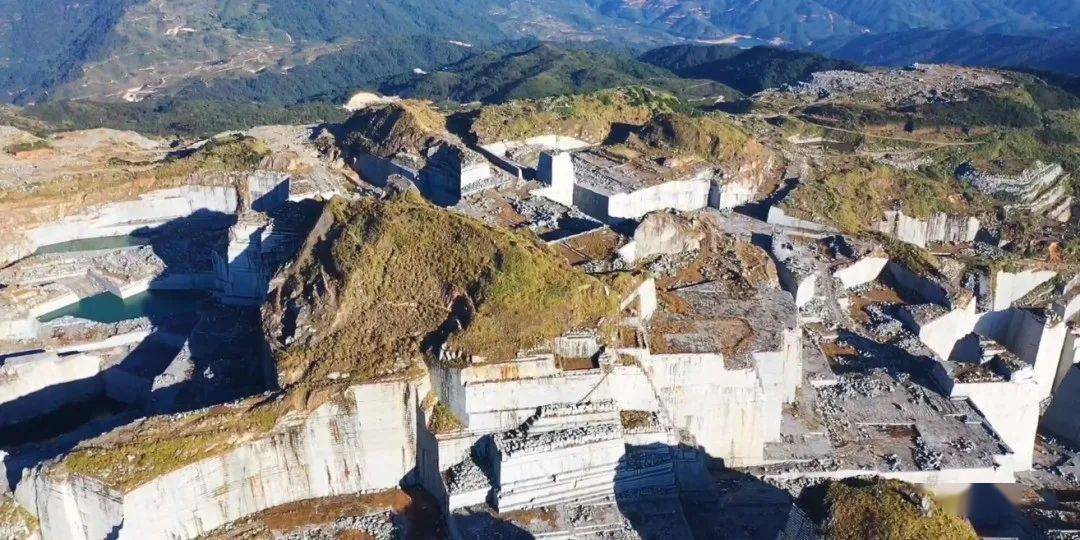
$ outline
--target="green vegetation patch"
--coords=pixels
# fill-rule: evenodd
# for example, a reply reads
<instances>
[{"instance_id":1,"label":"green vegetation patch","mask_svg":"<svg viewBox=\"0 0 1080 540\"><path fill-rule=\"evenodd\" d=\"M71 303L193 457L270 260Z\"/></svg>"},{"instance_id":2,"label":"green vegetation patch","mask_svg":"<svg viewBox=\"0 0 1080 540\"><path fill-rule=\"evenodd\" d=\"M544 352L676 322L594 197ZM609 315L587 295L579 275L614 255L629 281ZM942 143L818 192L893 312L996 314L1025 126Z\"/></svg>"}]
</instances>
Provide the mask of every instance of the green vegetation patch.
<instances>
[{"instance_id":1,"label":"green vegetation patch","mask_svg":"<svg viewBox=\"0 0 1080 540\"><path fill-rule=\"evenodd\" d=\"M316 305L309 325L319 331L276 352L281 385L322 381L332 372L351 374L351 382L396 376L406 371L431 347L449 335L448 347L494 361L511 359L521 350L532 347L577 328L592 327L617 311L619 300L606 283L569 266L564 260L531 238L486 226L480 222L436 208L412 193L389 202L333 200L327 210L333 219L324 240L303 254L271 301L275 310L285 311L295 302ZM318 299L303 291L324 291Z\"/></svg>"},{"instance_id":2,"label":"green vegetation patch","mask_svg":"<svg viewBox=\"0 0 1080 540\"><path fill-rule=\"evenodd\" d=\"M39 530L40 526L38 519L23 508L9 495L0 495L0 531L15 535L14 538L27 538Z\"/></svg>"},{"instance_id":3,"label":"green vegetation patch","mask_svg":"<svg viewBox=\"0 0 1080 540\"><path fill-rule=\"evenodd\" d=\"M826 517L824 525L826 537L835 540L861 540L868 539L891 540L919 540L932 538L939 540L973 540L978 538L969 523L943 511L938 504L912 486L899 481L879 479L868 481L834 482L828 486L826 497Z\"/></svg>"},{"instance_id":4,"label":"green vegetation patch","mask_svg":"<svg viewBox=\"0 0 1080 540\"><path fill-rule=\"evenodd\" d=\"M8 154L13 155L19 154L19 153L52 148L51 144L47 141L43 139L36 139L10 144L4 147L3 151Z\"/></svg>"},{"instance_id":5,"label":"green vegetation patch","mask_svg":"<svg viewBox=\"0 0 1080 540\"><path fill-rule=\"evenodd\" d=\"M432 410L431 417L429 421L429 430L435 434L442 434L460 431L465 427L448 407L440 401L437 401Z\"/></svg>"},{"instance_id":6,"label":"green vegetation patch","mask_svg":"<svg viewBox=\"0 0 1080 540\"><path fill-rule=\"evenodd\" d=\"M940 273L941 261L932 253L928 250L882 233L873 233L870 235L876 243L881 246L890 259L920 275L936 275Z\"/></svg>"},{"instance_id":7,"label":"green vegetation patch","mask_svg":"<svg viewBox=\"0 0 1080 540\"><path fill-rule=\"evenodd\" d=\"M952 201L950 196L961 191L958 183L950 178L934 179L917 172L902 171L883 166L873 165L825 175L811 179L797 189L788 203L789 207L807 214L814 220L836 226L844 232L852 234L871 230L874 223L884 219L886 211L899 209L909 216L924 219L937 212L957 212L961 203Z\"/></svg>"},{"instance_id":8,"label":"green vegetation patch","mask_svg":"<svg viewBox=\"0 0 1080 540\"><path fill-rule=\"evenodd\" d=\"M1045 128L1043 134L1044 139L1060 144L1080 144L1080 109L1053 111L1047 114L1045 118Z\"/></svg>"},{"instance_id":9,"label":"green vegetation patch","mask_svg":"<svg viewBox=\"0 0 1080 540\"><path fill-rule=\"evenodd\" d=\"M853 130L857 130L872 126L881 126L899 124L904 124L909 120L908 116L867 103L845 102L834 102L830 103L814 104L802 108L799 113L803 118L815 123L824 123L832 127Z\"/></svg>"},{"instance_id":10,"label":"green vegetation patch","mask_svg":"<svg viewBox=\"0 0 1080 540\"><path fill-rule=\"evenodd\" d=\"M772 88L807 80L813 72L832 70L862 70L861 66L844 60L836 60L812 53L762 46L745 49L729 45L688 45L684 44L659 48L649 51L640 58L644 61L668 69L683 77L708 79L720 82L747 94L752 94L768 88Z\"/></svg>"},{"instance_id":11,"label":"green vegetation patch","mask_svg":"<svg viewBox=\"0 0 1080 540\"><path fill-rule=\"evenodd\" d=\"M170 158L163 164L156 168L155 175L158 179L185 177L198 173L224 172L255 169L271 152L269 147L263 142L250 136L238 135L230 135L212 139L189 155Z\"/></svg>"},{"instance_id":12,"label":"green vegetation patch","mask_svg":"<svg viewBox=\"0 0 1080 540\"><path fill-rule=\"evenodd\" d=\"M616 123L637 126L645 124L656 114L686 111L690 108L674 96L643 87L635 86L587 94L555 97L538 100L512 101L505 104L483 108L472 125L472 133L483 143L504 140L514 140L548 134L558 134L598 143L606 139Z\"/></svg>"},{"instance_id":13,"label":"green vegetation patch","mask_svg":"<svg viewBox=\"0 0 1080 540\"><path fill-rule=\"evenodd\" d=\"M112 103L77 100L51 100L20 110L21 117L28 120L17 125L35 133L101 128L128 130L151 135L179 135L197 137L208 137L225 131L248 129L258 125L300 124L343 121L347 113L338 104L322 101L314 101L291 105L268 104L243 101L217 101L201 99L171 99L165 98L133 103Z\"/></svg>"},{"instance_id":14,"label":"green vegetation patch","mask_svg":"<svg viewBox=\"0 0 1080 540\"><path fill-rule=\"evenodd\" d=\"M423 74L407 73L390 78L378 87L383 94L424 98L439 101L501 103L511 99L536 99L552 96L591 92L631 85L644 85L671 92L685 98L711 98L714 102L718 95L727 100L738 98L738 93L723 85L709 81L694 81L682 79L663 69L618 55L572 49L543 43L522 51L486 51L436 72Z\"/></svg>"},{"instance_id":15,"label":"green vegetation patch","mask_svg":"<svg viewBox=\"0 0 1080 540\"><path fill-rule=\"evenodd\" d=\"M1038 127L1041 123L1040 111L1031 94L1021 88L1014 88L1003 92L980 92L963 101L934 102L919 106L917 110L923 124L927 126L949 127L954 126L997 126L1017 128Z\"/></svg>"},{"instance_id":16,"label":"green vegetation patch","mask_svg":"<svg viewBox=\"0 0 1080 540\"><path fill-rule=\"evenodd\" d=\"M644 127L640 135L641 139L648 144L723 162L733 159L750 141L750 136L743 130L719 117L707 116L690 117L685 115L665 113L656 116Z\"/></svg>"},{"instance_id":17,"label":"green vegetation patch","mask_svg":"<svg viewBox=\"0 0 1080 540\"><path fill-rule=\"evenodd\" d=\"M127 492L160 476L213 456L229 451L239 443L269 433L287 409L281 401L268 403L254 399L240 406L220 406L207 409L180 418L156 417L82 444L64 458L62 465L63 471L96 479L122 492Z\"/></svg>"}]
</instances>

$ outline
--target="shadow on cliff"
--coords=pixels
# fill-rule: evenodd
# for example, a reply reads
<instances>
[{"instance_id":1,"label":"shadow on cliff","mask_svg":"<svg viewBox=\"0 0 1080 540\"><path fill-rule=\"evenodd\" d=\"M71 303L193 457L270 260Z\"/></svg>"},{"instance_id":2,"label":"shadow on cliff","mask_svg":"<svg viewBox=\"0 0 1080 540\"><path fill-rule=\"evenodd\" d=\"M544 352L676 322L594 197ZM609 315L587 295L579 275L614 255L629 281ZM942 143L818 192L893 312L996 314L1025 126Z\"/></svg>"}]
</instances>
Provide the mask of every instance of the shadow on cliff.
<instances>
[{"instance_id":1,"label":"shadow on cliff","mask_svg":"<svg viewBox=\"0 0 1080 540\"><path fill-rule=\"evenodd\" d=\"M734 211L752 218L762 221L766 221L768 217L769 209L782 203L799 185L799 179L787 178L782 181L775 191L763 199L757 201L749 202L735 208Z\"/></svg>"},{"instance_id":2,"label":"shadow on cliff","mask_svg":"<svg viewBox=\"0 0 1080 540\"><path fill-rule=\"evenodd\" d=\"M732 538L772 540L779 538L806 539L817 538L816 527L788 493L745 473L726 468L722 461L692 446L654 443L640 446L629 445L617 468L615 480L615 498L618 510L642 539L662 538L681 539Z\"/></svg>"},{"instance_id":3,"label":"shadow on cliff","mask_svg":"<svg viewBox=\"0 0 1080 540\"><path fill-rule=\"evenodd\" d=\"M458 513L453 518L457 529L462 538L480 538L496 540L531 540L535 538L533 534L510 522L485 511Z\"/></svg>"},{"instance_id":4,"label":"shadow on cliff","mask_svg":"<svg viewBox=\"0 0 1080 540\"><path fill-rule=\"evenodd\" d=\"M144 238L166 269L151 285L152 290L124 301L112 296L110 314L122 317L133 315L147 318L152 332L114 364L93 377L52 386L0 405L0 419L19 418L0 428L0 449L9 453L3 460L9 483L14 487L24 470L68 452L79 443L126 424L139 417L189 411L242 398L276 387L276 375L262 331L258 305L226 305L215 299L215 253L225 257L230 227L237 222L236 215L204 211L156 227L140 229L131 235ZM302 236L318 216L322 204L307 201L298 203L286 203L270 212L275 224ZM296 253L280 246L267 263L267 273L272 275ZM71 314L86 317L98 315L93 306L77 306ZM251 255L266 258L265 253L242 253L237 256ZM259 242L250 242L248 249L258 249ZM68 403L58 409L55 403ZM107 323L116 318L103 317Z\"/></svg>"}]
</instances>

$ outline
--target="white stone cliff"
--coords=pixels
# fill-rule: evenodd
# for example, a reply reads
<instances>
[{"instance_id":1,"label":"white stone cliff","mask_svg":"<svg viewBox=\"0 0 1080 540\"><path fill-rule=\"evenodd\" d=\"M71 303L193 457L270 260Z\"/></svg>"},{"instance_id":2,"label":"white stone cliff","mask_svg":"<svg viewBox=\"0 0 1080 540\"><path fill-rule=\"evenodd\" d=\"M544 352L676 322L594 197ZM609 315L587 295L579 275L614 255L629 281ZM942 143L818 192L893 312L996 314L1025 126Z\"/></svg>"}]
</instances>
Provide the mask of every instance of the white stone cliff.
<instances>
[{"instance_id":1,"label":"white stone cliff","mask_svg":"<svg viewBox=\"0 0 1080 540\"><path fill-rule=\"evenodd\" d=\"M45 466L26 475L15 492L20 504L39 517L43 539L96 540L111 537L122 539L192 538L247 515L288 502L329 496L379 491L396 487L409 475L416 463L416 416L422 397L427 392L424 380L405 380L351 386L340 401L327 402L308 414L291 413L282 418L268 435L241 443L221 453L157 476L125 493L105 485L99 480L63 473L63 468Z\"/></svg>"}]
</instances>

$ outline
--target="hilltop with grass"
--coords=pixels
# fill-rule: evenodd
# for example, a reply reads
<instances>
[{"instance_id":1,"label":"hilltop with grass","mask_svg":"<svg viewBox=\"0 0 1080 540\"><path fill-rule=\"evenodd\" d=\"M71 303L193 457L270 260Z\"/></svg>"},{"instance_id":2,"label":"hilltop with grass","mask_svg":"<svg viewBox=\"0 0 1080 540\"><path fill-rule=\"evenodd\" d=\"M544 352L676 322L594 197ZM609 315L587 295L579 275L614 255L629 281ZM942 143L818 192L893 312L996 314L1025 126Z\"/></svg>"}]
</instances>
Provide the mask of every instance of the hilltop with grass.
<instances>
[{"instance_id":1,"label":"hilltop with grass","mask_svg":"<svg viewBox=\"0 0 1080 540\"><path fill-rule=\"evenodd\" d=\"M984 231L1014 239L1008 248L1018 256L1044 258L1051 243L1076 244L1076 229L1049 214L1049 209L1067 209L1080 193L1080 142L1077 119L1080 98L1046 78L1018 72L942 66L923 66L909 70L841 71L815 74L807 83L789 89L768 91L755 98L749 129L772 147L783 148L793 160L807 165L796 189L781 202L789 213L823 223L850 234L872 233L888 211L898 211L923 221L937 214L978 217ZM1023 200L973 185L971 171L989 178L1021 178L1052 165L1060 165L1063 172ZM1045 197L1046 204L1031 208L1034 201Z\"/></svg>"},{"instance_id":2,"label":"hilltop with grass","mask_svg":"<svg viewBox=\"0 0 1080 540\"><path fill-rule=\"evenodd\" d=\"M502 104L483 107L471 122L471 135L481 143L521 139L539 135L554 134L570 136L594 143L604 142L615 125L641 126L658 114L678 112L689 113L691 109L689 105L671 94L639 86L630 86L591 93L570 95L531 100L513 100Z\"/></svg>"},{"instance_id":3,"label":"hilltop with grass","mask_svg":"<svg viewBox=\"0 0 1080 540\"><path fill-rule=\"evenodd\" d=\"M319 383L330 372L353 374L352 380L372 380L403 373L421 364L425 356L444 343L446 348L491 361L504 361L573 329L594 328L616 313L624 279L606 282L572 267L535 239L491 227L465 217L436 208L410 192L390 202L333 200L314 235L272 296L265 310L265 325L271 337L282 387ZM288 324L287 314L299 311L310 313L304 323ZM297 331L291 326L317 329L312 332Z\"/></svg>"}]
</instances>

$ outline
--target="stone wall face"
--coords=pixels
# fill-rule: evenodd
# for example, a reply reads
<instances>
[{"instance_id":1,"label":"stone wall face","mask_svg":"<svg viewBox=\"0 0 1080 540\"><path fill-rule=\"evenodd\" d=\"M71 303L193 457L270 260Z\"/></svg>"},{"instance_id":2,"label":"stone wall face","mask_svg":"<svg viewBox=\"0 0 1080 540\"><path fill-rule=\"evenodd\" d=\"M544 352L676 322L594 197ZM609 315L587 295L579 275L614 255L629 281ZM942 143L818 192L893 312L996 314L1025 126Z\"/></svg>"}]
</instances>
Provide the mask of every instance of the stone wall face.
<instances>
[{"instance_id":1,"label":"stone wall face","mask_svg":"<svg viewBox=\"0 0 1080 540\"><path fill-rule=\"evenodd\" d=\"M966 307L952 310L938 318L919 325L918 332L921 341L942 359L948 359L951 355L953 349L958 341L975 330L979 318L976 314L976 304L973 299Z\"/></svg>"},{"instance_id":2,"label":"stone wall face","mask_svg":"<svg viewBox=\"0 0 1080 540\"><path fill-rule=\"evenodd\" d=\"M954 385L951 395L958 397L967 397L978 410L984 415L1003 442L1007 444L1014 454L1009 457L1015 460L1011 466L1014 471L1025 471L1031 468L1042 397L1034 380L989 382Z\"/></svg>"},{"instance_id":3,"label":"stone wall face","mask_svg":"<svg viewBox=\"0 0 1080 540\"><path fill-rule=\"evenodd\" d=\"M905 242L924 248L930 243L941 242L953 243L958 242L972 242L980 229L980 221L974 217L952 216L942 213L935 214L924 220L908 216L902 212L891 211L886 213L885 219L878 223L878 230Z\"/></svg>"},{"instance_id":4,"label":"stone wall face","mask_svg":"<svg viewBox=\"0 0 1080 540\"><path fill-rule=\"evenodd\" d=\"M645 372L639 366L610 366L610 371L607 377L607 382L610 396L621 410L660 411L662 407Z\"/></svg>"},{"instance_id":5,"label":"stone wall face","mask_svg":"<svg viewBox=\"0 0 1080 540\"><path fill-rule=\"evenodd\" d=\"M866 256L851 264L834 272L833 276L841 281L842 285L846 288L850 289L862 286L877 279L889 261L888 257Z\"/></svg>"},{"instance_id":6,"label":"stone wall face","mask_svg":"<svg viewBox=\"0 0 1080 540\"><path fill-rule=\"evenodd\" d=\"M213 264L215 276L215 286L219 300L226 304L239 305L258 306L265 300L270 278L270 270L266 262L264 239L268 236L268 223L256 220L244 220L242 216L240 221L230 228L228 242L223 251L213 253Z\"/></svg>"},{"instance_id":7,"label":"stone wall face","mask_svg":"<svg viewBox=\"0 0 1080 540\"><path fill-rule=\"evenodd\" d=\"M753 201L757 198L760 187L754 178L742 177L737 179L725 182L712 184L709 200L709 206L718 209L731 209Z\"/></svg>"},{"instance_id":8,"label":"stone wall face","mask_svg":"<svg viewBox=\"0 0 1080 540\"><path fill-rule=\"evenodd\" d=\"M1080 367L1073 365L1066 373L1043 419L1043 425L1053 433L1075 445L1080 445L1080 414L1076 414L1080 407Z\"/></svg>"},{"instance_id":9,"label":"stone wall face","mask_svg":"<svg viewBox=\"0 0 1080 540\"><path fill-rule=\"evenodd\" d=\"M898 286L902 288L903 293L914 296L923 302L932 303L948 308L954 307L947 292L942 286L927 278L912 271L902 264L890 261L885 267L885 271L893 278Z\"/></svg>"},{"instance_id":10,"label":"stone wall face","mask_svg":"<svg viewBox=\"0 0 1080 540\"><path fill-rule=\"evenodd\" d=\"M469 164L461 166L459 187L462 191L473 185L489 179L492 175L491 169L487 162L481 162L477 163Z\"/></svg>"},{"instance_id":11,"label":"stone wall face","mask_svg":"<svg viewBox=\"0 0 1080 540\"><path fill-rule=\"evenodd\" d=\"M1080 361L1080 327L1070 327L1067 331L1063 342L1063 346L1061 355L1054 381L1052 390L1056 393L1064 379L1068 374Z\"/></svg>"},{"instance_id":12,"label":"stone wall face","mask_svg":"<svg viewBox=\"0 0 1080 540\"><path fill-rule=\"evenodd\" d=\"M953 395L967 396L986 417L995 431L1014 453L1012 467L1019 471L1031 469L1036 432L1043 403L1052 396L1056 385L1061 385L1043 421L1053 431L1062 430L1067 438L1074 422L1064 419L1059 413L1062 403L1071 408L1071 398L1061 396L1069 391L1067 387L1068 377L1061 374L1067 373L1071 358L1064 353L1068 330L1066 323L1048 321L1038 315L1027 310L1013 308L1006 310L982 314L975 327L976 332L997 342L1029 366L1030 370L1025 377L1005 382L961 384L954 385ZM1069 415L1075 415L1075 409L1069 409Z\"/></svg>"},{"instance_id":13,"label":"stone wall face","mask_svg":"<svg viewBox=\"0 0 1080 540\"><path fill-rule=\"evenodd\" d=\"M236 213L238 202L238 194L234 188L219 186L186 186L152 192L142 196L139 200L111 203L92 208L82 215L68 217L54 224L41 226L24 233L35 246L48 245L72 240L125 235L141 228L159 225L178 218L187 217L202 211L226 214Z\"/></svg>"},{"instance_id":14,"label":"stone wall face","mask_svg":"<svg viewBox=\"0 0 1080 540\"><path fill-rule=\"evenodd\" d=\"M597 389L604 376L598 369L581 373L566 373L559 377L528 378L466 384L464 390L465 414L463 418L469 430L491 430L512 429L535 413L537 407L552 403L575 403L587 397L594 399L607 396L607 387Z\"/></svg>"},{"instance_id":15,"label":"stone wall face","mask_svg":"<svg viewBox=\"0 0 1080 540\"><path fill-rule=\"evenodd\" d=\"M16 498L20 504L39 518L41 536L45 539L96 540L115 537L116 530L122 522L124 513L123 502L118 494L95 480L79 477L53 477L44 473L25 477L16 490ZM151 537L162 537L160 533Z\"/></svg>"},{"instance_id":16,"label":"stone wall face","mask_svg":"<svg viewBox=\"0 0 1080 540\"><path fill-rule=\"evenodd\" d=\"M380 187L386 186L387 180L391 175L399 175L413 182L417 181L419 177L419 171L406 167L391 160L363 152L359 152L350 159L351 165L361 176L367 182Z\"/></svg>"},{"instance_id":17,"label":"stone wall face","mask_svg":"<svg viewBox=\"0 0 1080 540\"><path fill-rule=\"evenodd\" d=\"M682 212L689 212L708 207L711 182L705 179L672 181L629 193L611 195L608 205L608 214L611 218L622 219L638 219L651 212L667 209L672 209Z\"/></svg>"},{"instance_id":18,"label":"stone wall face","mask_svg":"<svg viewBox=\"0 0 1080 540\"><path fill-rule=\"evenodd\" d=\"M158 477L124 494L104 488L94 481L76 476L54 481L48 472L38 471L18 488L25 493L19 501L38 511L46 538L104 538L116 526L119 539L172 538L192 538L229 522L264 509L299 500L347 494L378 491L396 487L411 473L416 463L416 412L427 387L412 380L359 385L347 389L344 403L328 402L304 417L284 417L268 436L240 444L222 455L213 456ZM84 509L89 505L99 506L111 511ZM112 523L88 522L110 518Z\"/></svg>"},{"instance_id":19,"label":"stone wall face","mask_svg":"<svg viewBox=\"0 0 1080 540\"><path fill-rule=\"evenodd\" d=\"M661 402L677 428L692 436L697 444L712 457L723 459L726 466L747 466L762 463L768 421L767 400L754 369L726 370L722 355L674 355L655 355L641 361L653 382Z\"/></svg>"},{"instance_id":20,"label":"stone wall face","mask_svg":"<svg viewBox=\"0 0 1080 540\"><path fill-rule=\"evenodd\" d=\"M93 380L103 369L101 359L96 356L85 354L59 356L55 353L41 353L7 360L0 367L0 426L13 424L49 413L65 405L81 401L103 392L103 383L99 380ZM43 393L42 391L60 385L64 385L63 391Z\"/></svg>"},{"instance_id":21,"label":"stone wall face","mask_svg":"<svg viewBox=\"0 0 1080 540\"><path fill-rule=\"evenodd\" d=\"M803 231L816 234L829 234L837 232L831 227L808 220L798 218L788 215L781 207L773 206L769 208L766 220L769 224L795 231Z\"/></svg>"},{"instance_id":22,"label":"stone wall face","mask_svg":"<svg viewBox=\"0 0 1080 540\"><path fill-rule=\"evenodd\" d=\"M1052 323L1029 311L1020 309L1011 309L1007 311L987 314L981 318L975 331L996 341L1025 362L1033 367L1040 399L1044 399L1050 395L1058 370L1068 326L1064 323Z\"/></svg>"},{"instance_id":23,"label":"stone wall face","mask_svg":"<svg viewBox=\"0 0 1080 540\"><path fill-rule=\"evenodd\" d=\"M615 222L620 221L610 216L611 198L609 195L598 192L579 185L575 185L571 187L573 192L572 199L572 205L578 209L583 213L595 219L606 222ZM557 198L557 202L561 202Z\"/></svg>"},{"instance_id":24,"label":"stone wall face","mask_svg":"<svg viewBox=\"0 0 1080 540\"><path fill-rule=\"evenodd\" d=\"M545 196L566 206L572 206L574 202L574 188L576 181L571 155L565 152L555 153L540 153L537 172L537 178L548 186L543 191Z\"/></svg>"},{"instance_id":25,"label":"stone wall face","mask_svg":"<svg viewBox=\"0 0 1080 540\"><path fill-rule=\"evenodd\" d=\"M1056 276L1056 272L1048 270L1041 271L1035 270L1027 270L1014 273L999 271L994 275L993 310L998 311L1007 309L1012 306L1013 302L1022 298L1037 287Z\"/></svg>"}]
</instances>

